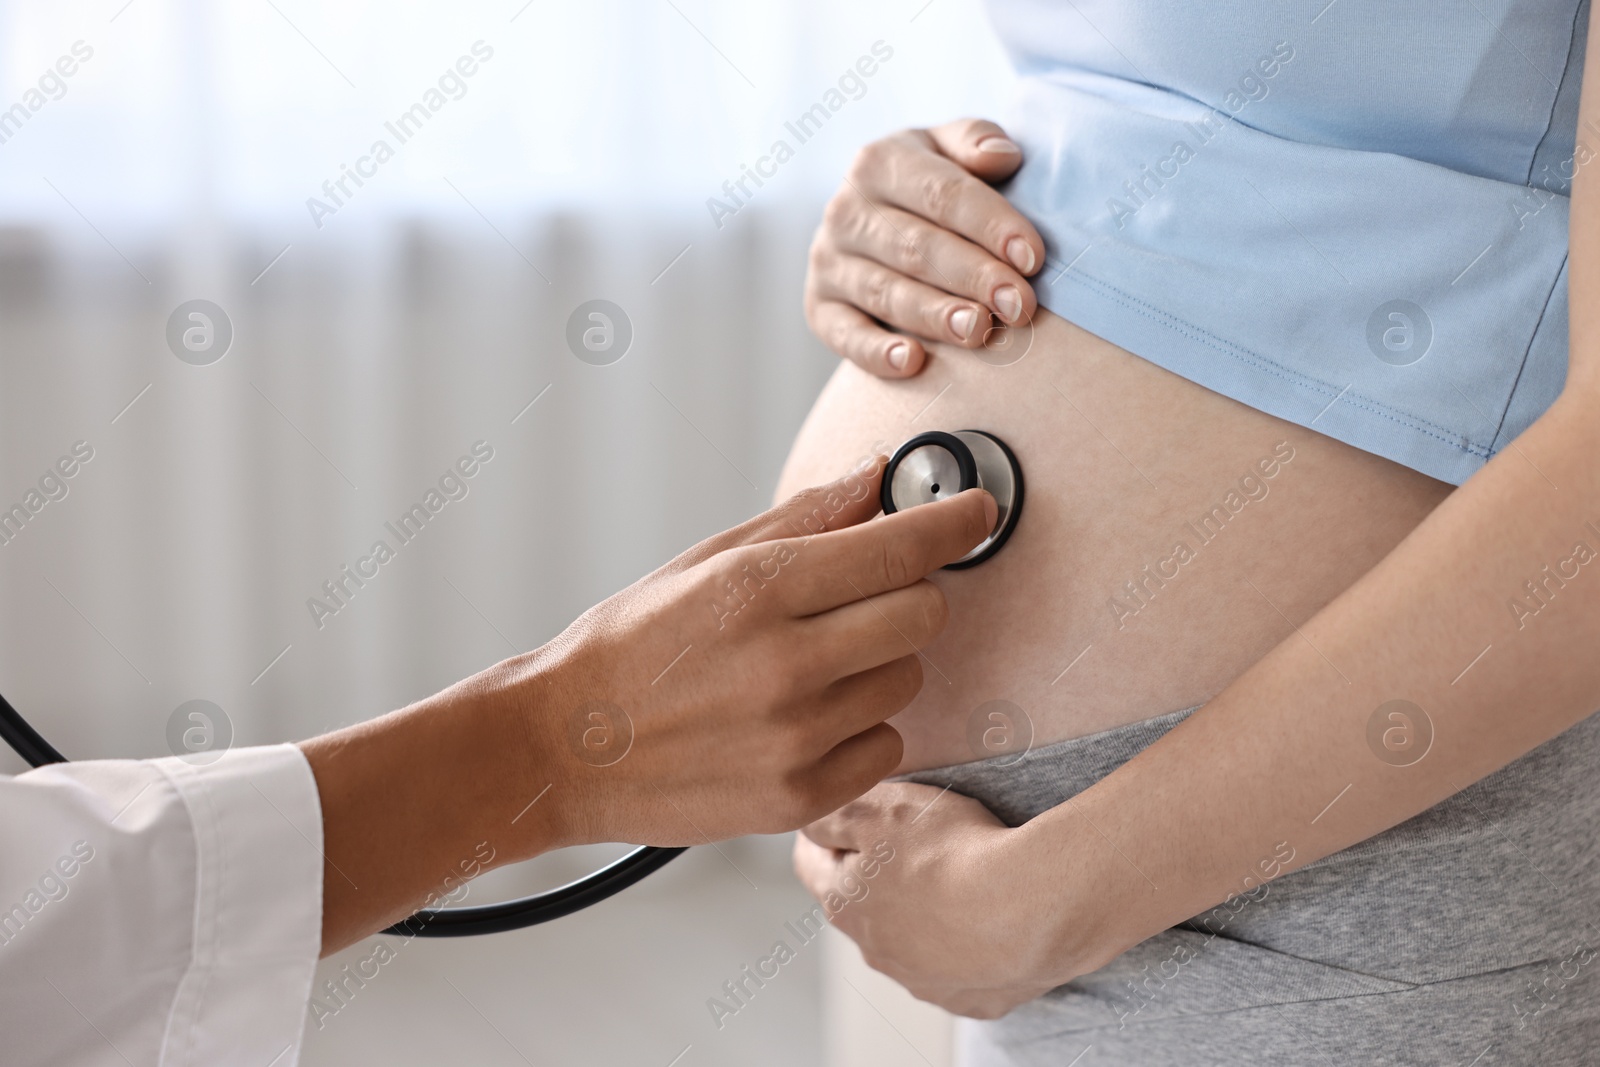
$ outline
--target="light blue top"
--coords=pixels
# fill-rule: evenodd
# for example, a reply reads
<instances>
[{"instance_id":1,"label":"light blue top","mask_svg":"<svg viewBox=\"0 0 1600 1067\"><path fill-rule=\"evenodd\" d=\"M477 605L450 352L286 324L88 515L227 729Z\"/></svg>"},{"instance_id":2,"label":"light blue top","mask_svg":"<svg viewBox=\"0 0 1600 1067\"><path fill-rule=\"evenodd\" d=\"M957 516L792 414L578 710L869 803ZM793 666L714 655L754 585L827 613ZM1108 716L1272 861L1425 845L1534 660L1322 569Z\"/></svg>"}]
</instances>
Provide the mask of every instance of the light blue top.
<instances>
[{"instance_id":1,"label":"light blue top","mask_svg":"<svg viewBox=\"0 0 1600 1067\"><path fill-rule=\"evenodd\" d=\"M1034 282L1043 305L1093 333L1212 390L1455 484L1465 480L1549 407L1564 383L1567 357L1566 229L1574 147L1588 2L1574 0L989 0L992 18L1022 77L1022 94L1006 128L1027 153L1024 166L1005 192L1045 236L1049 262Z\"/></svg>"}]
</instances>

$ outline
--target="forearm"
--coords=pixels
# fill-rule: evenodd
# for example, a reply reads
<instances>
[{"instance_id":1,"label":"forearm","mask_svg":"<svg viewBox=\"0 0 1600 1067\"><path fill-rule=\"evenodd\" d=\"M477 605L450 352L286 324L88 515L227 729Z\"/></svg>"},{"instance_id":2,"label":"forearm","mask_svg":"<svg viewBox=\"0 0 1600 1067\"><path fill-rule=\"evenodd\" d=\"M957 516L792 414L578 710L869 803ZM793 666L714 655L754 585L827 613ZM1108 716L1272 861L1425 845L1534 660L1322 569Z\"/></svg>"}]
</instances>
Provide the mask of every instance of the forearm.
<instances>
[{"instance_id":1,"label":"forearm","mask_svg":"<svg viewBox=\"0 0 1600 1067\"><path fill-rule=\"evenodd\" d=\"M1576 563L1600 548L1600 412L1571 388L1538 423L1445 502L1386 559L1183 724L1117 772L1026 827L1027 851L1045 857L1029 875L1036 887L1074 885L1074 907L1058 908L1063 967L1080 974L1157 932L1264 880L1261 865L1287 841L1297 867L1354 844L1421 812L1568 728L1600 706L1600 587L1600 561ZM1432 723L1432 749L1408 767L1380 758L1369 742L1369 722L1381 705L1398 698L1416 703ZM1562 570L1538 602L1523 585L1544 576Z\"/></svg>"},{"instance_id":2,"label":"forearm","mask_svg":"<svg viewBox=\"0 0 1600 1067\"><path fill-rule=\"evenodd\" d=\"M324 956L409 915L433 898L491 867L524 859L563 844L559 798L546 797L526 808L550 778L541 774L541 746L530 743L527 704L513 697L512 679L535 674L526 657L503 663L406 709L302 743L301 747L313 769L321 800L324 830L323 951Z\"/></svg>"}]
</instances>

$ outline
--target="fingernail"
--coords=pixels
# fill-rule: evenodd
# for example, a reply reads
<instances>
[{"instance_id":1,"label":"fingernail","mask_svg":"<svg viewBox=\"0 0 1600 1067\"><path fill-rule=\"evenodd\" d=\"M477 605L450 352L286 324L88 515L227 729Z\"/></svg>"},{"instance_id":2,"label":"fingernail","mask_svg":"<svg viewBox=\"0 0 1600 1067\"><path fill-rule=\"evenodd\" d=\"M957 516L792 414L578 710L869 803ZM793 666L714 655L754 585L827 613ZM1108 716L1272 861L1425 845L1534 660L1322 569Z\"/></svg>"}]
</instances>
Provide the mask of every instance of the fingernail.
<instances>
[{"instance_id":1,"label":"fingernail","mask_svg":"<svg viewBox=\"0 0 1600 1067\"><path fill-rule=\"evenodd\" d=\"M957 338L963 341L967 340L975 326L977 315L972 308L960 308L951 315L949 321L952 332Z\"/></svg>"},{"instance_id":2,"label":"fingernail","mask_svg":"<svg viewBox=\"0 0 1600 1067\"><path fill-rule=\"evenodd\" d=\"M987 153L1004 154L1020 154L1020 147L1006 137L994 136L979 142L977 146L979 150Z\"/></svg>"},{"instance_id":3,"label":"fingernail","mask_svg":"<svg viewBox=\"0 0 1600 1067\"><path fill-rule=\"evenodd\" d=\"M1007 285L996 290L994 296L996 308L1003 319L1008 323L1015 323L1020 317L1022 313L1022 303L1020 293L1015 287Z\"/></svg>"},{"instance_id":4,"label":"fingernail","mask_svg":"<svg viewBox=\"0 0 1600 1067\"><path fill-rule=\"evenodd\" d=\"M1035 254L1031 246L1022 237L1013 237L1007 243L1005 251L1008 259L1026 276L1032 273L1036 264Z\"/></svg>"},{"instance_id":5,"label":"fingernail","mask_svg":"<svg viewBox=\"0 0 1600 1067\"><path fill-rule=\"evenodd\" d=\"M998 508L997 503L993 497L986 492L984 495L984 509L987 527L992 531L997 523L998 517Z\"/></svg>"},{"instance_id":6,"label":"fingernail","mask_svg":"<svg viewBox=\"0 0 1600 1067\"><path fill-rule=\"evenodd\" d=\"M909 356L909 346L903 342L892 344L887 353L888 364L895 370L904 370L907 364Z\"/></svg>"}]
</instances>

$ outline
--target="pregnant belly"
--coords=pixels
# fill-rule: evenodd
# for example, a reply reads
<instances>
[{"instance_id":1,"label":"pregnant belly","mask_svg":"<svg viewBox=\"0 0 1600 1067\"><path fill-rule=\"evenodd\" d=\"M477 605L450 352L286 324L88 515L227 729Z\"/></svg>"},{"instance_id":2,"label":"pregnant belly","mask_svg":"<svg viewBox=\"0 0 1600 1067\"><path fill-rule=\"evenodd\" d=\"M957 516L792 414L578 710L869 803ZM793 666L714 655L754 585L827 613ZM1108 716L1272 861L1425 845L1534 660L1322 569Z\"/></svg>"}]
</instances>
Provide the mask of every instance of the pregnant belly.
<instances>
[{"instance_id":1,"label":"pregnant belly","mask_svg":"<svg viewBox=\"0 0 1600 1067\"><path fill-rule=\"evenodd\" d=\"M963 350L934 347L925 372L908 382L885 382L843 363L822 393L795 442L782 479L780 495L836 477L860 459L928 429L984 429L1011 444L1026 474L1026 503L1016 531L1001 553L976 568L934 574L952 609L949 627L924 653L924 687L915 702L891 721L906 739L902 772L963 762L1104 730L1205 702L1375 564L1441 501L1451 486L1220 396L1130 354L1040 309L1029 354L1010 366L994 366ZM1324 660L1328 684L1344 684L1333 661Z\"/></svg>"}]
</instances>

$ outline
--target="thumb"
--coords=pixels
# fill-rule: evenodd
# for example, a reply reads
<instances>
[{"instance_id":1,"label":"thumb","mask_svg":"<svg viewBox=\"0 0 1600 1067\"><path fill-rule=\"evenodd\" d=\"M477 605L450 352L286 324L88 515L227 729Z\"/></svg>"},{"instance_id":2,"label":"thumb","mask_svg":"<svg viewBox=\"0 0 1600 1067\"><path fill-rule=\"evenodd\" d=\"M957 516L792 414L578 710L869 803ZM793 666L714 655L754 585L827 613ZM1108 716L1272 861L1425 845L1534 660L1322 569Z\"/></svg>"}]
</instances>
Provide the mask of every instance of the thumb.
<instances>
[{"instance_id":1,"label":"thumb","mask_svg":"<svg viewBox=\"0 0 1600 1067\"><path fill-rule=\"evenodd\" d=\"M1022 163L1022 150L1007 137L1004 130L994 122L978 119L964 119L932 128L928 131L939 151L975 175L991 183L1003 180L1015 173Z\"/></svg>"}]
</instances>

